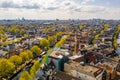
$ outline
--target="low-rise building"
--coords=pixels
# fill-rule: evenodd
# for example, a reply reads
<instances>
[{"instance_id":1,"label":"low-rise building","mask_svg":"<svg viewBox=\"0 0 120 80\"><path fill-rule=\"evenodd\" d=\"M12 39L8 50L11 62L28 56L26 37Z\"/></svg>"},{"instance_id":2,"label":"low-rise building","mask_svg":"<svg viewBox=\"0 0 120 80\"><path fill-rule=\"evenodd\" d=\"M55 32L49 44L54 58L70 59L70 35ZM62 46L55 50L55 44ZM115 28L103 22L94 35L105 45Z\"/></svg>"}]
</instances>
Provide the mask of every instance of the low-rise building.
<instances>
[{"instance_id":1,"label":"low-rise building","mask_svg":"<svg viewBox=\"0 0 120 80\"><path fill-rule=\"evenodd\" d=\"M81 64L77 62L71 61L72 62L65 63L64 66L64 71L69 73L75 77L79 78L83 80L102 80L103 69L93 66L87 65L81 65Z\"/></svg>"},{"instance_id":2,"label":"low-rise building","mask_svg":"<svg viewBox=\"0 0 120 80\"><path fill-rule=\"evenodd\" d=\"M8 58L9 57L9 53L6 51L0 50L0 58Z\"/></svg>"},{"instance_id":3,"label":"low-rise building","mask_svg":"<svg viewBox=\"0 0 120 80\"><path fill-rule=\"evenodd\" d=\"M69 55L68 50L61 50L61 49L57 51L54 51L48 56L49 60L48 64L50 61L51 63L51 59L55 65L55 66L57 69L58 70L63 70L64 68L64 64L67 60L68 62L68 57L70 54Z\"/></svg>"},{"instance_id":4,"label":"low-rise building","mask_svg":"<svg viewBox=\"0 0 120 80\"><path fill-rule=\"evenodd\" d=\"M103 68L105 70L103 76L103 80L115 80L116 74L116 70L113 68L107 65L98 65L98 67Z\"/></svg>"},{"instance_id":5,"label":"low-rise building","mask_svg":"<svg viewBox=\"0 0 120 80\"><path fill-rule=\"evenodd\" d=\"M52 76L52 80L83 80L78 78L77 78L70 75L66 73L61 71L56 71L56 70L52 73L51 78Z\"/></svg>"}]
</instances>

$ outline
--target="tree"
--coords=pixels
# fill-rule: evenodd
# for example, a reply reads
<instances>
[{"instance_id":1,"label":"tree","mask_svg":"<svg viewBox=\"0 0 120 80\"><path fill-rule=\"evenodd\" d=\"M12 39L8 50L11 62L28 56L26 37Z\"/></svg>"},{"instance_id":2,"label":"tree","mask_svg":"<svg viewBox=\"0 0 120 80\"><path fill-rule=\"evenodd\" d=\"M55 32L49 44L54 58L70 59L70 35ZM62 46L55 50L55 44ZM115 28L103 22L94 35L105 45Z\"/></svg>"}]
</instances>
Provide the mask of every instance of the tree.
<instances>
[{"instance_id":1,"label":"tree","mask_svg":"<svg viewBox=\"0 0 120 80\"><path fill-rule=\"evenodd\" d=\"M30 74L34 79L35 75L35 71L36 73L35 67L32 66L30 70Z\"/></svg>"},{"instance_id":2,"label":"tree","mask_svg":"<svg viewBox=\"0 0 120 80\"><path fill-rule=\"evenodd\" d=\"M12 56L11 56L9 60L10 60L10 62L14 63L14 64L17 68L22 62L22 58L20 56L16 55Z\"/></svg>"},{"instance_id":3,"label":"tree","mask_svg":"<svg viewBox=\"0 0 120 80\"><path fill-rule=\"evenodd\" d=\"M24 29L21 29L19 33L22 35L26 32L25 31Z\"/></svg>"},{"instance_id":4,"label":"tree","mask_svg":"<svg viewBox=\"0 0 120 80\"><path fill-rule=\"evenodd\" d=\"M23 71L20 76L19 80L32 80L32 78L28 72L27 71Z\"/></svg>"},{"instance_id":5,"label":"tree","mask_svg":"<svg viewBox=\"0 0 120 80\"><path fill-rule=\"evenodd\" d=\"M40 40L40 46L44 47L48 47L50 43L49 42L47 39L44 38Z\"/></svg>"},{"instance_id":6,"label":"tree","mask_svg":"<svg viewBox=\"0 0 120 80\"><path fill-rule=\"evenodd\" d=\"M15 65L13 63L6 59L2 58L1 60L0 58L0 77L7 78L12 74L13 74L13 72L15 69Z\"/></svg>"},{"instance_id":7,"label":"tree","mask_svg":"<svg viewBox=\"0 0 120 80\"><path fill-rule=\"evenodd\" d=\"M21 52L20 55L21 59L22 57L23 62L28 61L29 60L29 56L28 53L24 52Z\"/></svg>"},{"instance_id":8,"label":"tree","mask_svg":"<svg viewBox=\"0 0 120 80\"><path fill-rule=\"evenodd\" d=\"M109 26L110 25L106 23L105 25L104 23L104 30L106 30Z\"/></svg>"},{"instance_id":9,"label":"tree","mask_svg":"<svg viewBox=\"0 0 120 80\"><path fill-rule=\"evenodd\" d=\"M118 27L116 31L114 32L113 43L114 48L117 49L118 47L117 39L118 35L120 32L120 25L118 25Z\"/></svg>"},{"instance_id":10,"label":"tree","mask_svg":"<svg viewBox=\"0 0 120 80\"><path fill-rule=\"evenodd\" d=\"M37 46L36 45L32 47L31 50L32 51L34 55L39 55L41 51L41 49Z\"/></svg>"},{"instance_id":11,"label":"tree","mask_svg":"<svg viewBox=\"0 0 120 80\"><path fill-rule=\"evenodd\" d=\"M80 30L81 30L85 27L82 25L79 26Z\"/></svg>"},{"instance_id":12,"label":"tree","mask_svg":"<svg viewBox=\"0 0 120 80\"><path fill-rule=\"evenodd\" d=\"M25 51L28 55L29 59L32 59L33 57L33 55L31 51L29 50L25 50L24 53Z\"/></svg>"},{"instance_id":13,"label":"tree","mask_svg":"<svg viewBox=\"0 0 120 80\"><path fill-rule=\"evenodd\" d=\"M108 30L106 29L110 26L107 24L108 23L104 24L104 28L103 29L99 31L100 32L96 34L92 39L92 44L94 44L95 40L101 35L102 35L105 30Z\"/></svg>"},{"instance_id":14,"label":"tree","mask_svg":"<svg viewBox=\"0 0 120 80\"><path fill-rule=\"evenodd\" d=\"M22 58L23 62L27 61L33 58L33 55L31 51L29 50L25 50L25 51L20 53L20 57Z\"/></svg>"},{"instance_id":15,"label":"tree","mask_svg":"<svg viewBox=\"0 0 120 80\"><path fill-rule=\"evenodd\" d=\"M57 38L61 36L63 33L64 32L57 32L56 35Z\"/></svg>"},{"instance_id":16,"label":"tree","mask_svg":"<svg viewBox=\"0 0 120 80\"><path fill-rule=\"evenodd\" d=\"M30 72L31 76L34 77L35 77L36 70L37 71L40 67L41 65L39 61L35 61L34 65L31 67Z\"/></svg>"},{"instance_id":17,"label":"tree","mask_svg":"<svg viewBox=\"0 0 120 80\"><path fill-rule=\"evenodd\" d=\"M45 63L46 63L46 55L42 58L42 62Z\"/></svg>"},{"instance_id":18,"label":"tree","mask_svg":"<svg viewBox=\"0 0 120 80\"><path fill-rule=\"evenodd\" d=\"M27 34L24 34L24 37L25 39L29 37L28 36Z\"/></svg>"},{"instance_id":19,"label":"tree","mask_svg":"<svg viewBox=\"0 0 120 80\"><path fill-rule=\"evenodd\" d=\"M0 30L0 40L2 41L6 39L6 36L4 30Z\"/></svg>"},{"instance_id":20,"label":"tree","mask_svg":"<svg viewBox=\"0 0 120 80\"><path fill-rule=\"evenodd\" d=\"M34 64L36 71L40 68L41 65L39 61L36 61Z\"/></svg>"},{"instance_id":21,"label":"tree","mask_svg":"<svg viewBox=\"0 0 120 80\"><path fill-rule=\"evenodd\" d=\"M63 44L61 42L57 42L55 45L55 47L59 47Z\"/></svg>"},{"instance_id":22,"label":"tree","mask_svg":"<svg viewBox=\"0 0 120 80\"><path fill-rule=\"evenodd\" d=\"M50 43L54 41L55 40L53 36L49 36L48 39Z\"/></svg>"},{"instance_id":23,"label":"tree","mask_svg":"<svg viewBox=\"0 0 120 80\"><path fill-rule=\"evenodd\" d=\"M62 46L62 45L66 40L69 36L68 35L62 38L61 39L60 41L56 43L55 47L59 47Z\"/></svg>"}]
</instances>

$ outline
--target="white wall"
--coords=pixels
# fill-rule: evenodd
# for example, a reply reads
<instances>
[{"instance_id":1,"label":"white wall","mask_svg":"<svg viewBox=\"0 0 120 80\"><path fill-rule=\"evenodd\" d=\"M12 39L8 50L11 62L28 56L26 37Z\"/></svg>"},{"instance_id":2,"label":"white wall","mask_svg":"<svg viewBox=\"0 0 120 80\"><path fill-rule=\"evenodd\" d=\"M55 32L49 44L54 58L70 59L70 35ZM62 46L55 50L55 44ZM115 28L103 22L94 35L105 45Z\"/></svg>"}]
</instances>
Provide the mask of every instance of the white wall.
<instances>
[{"instance_id":1,"label":"white wall","mask_svg":"<svg viewBox=\"0 0 120 80\"><path fill-rule=\"evenodd\" d=\"M83 80L102 80L102 75L101 73L98 77L97 75L97 78L91 76L78 72L75 70L71 70L72 75L75 77L79 78Z\"/></svg>"}]
</instances>

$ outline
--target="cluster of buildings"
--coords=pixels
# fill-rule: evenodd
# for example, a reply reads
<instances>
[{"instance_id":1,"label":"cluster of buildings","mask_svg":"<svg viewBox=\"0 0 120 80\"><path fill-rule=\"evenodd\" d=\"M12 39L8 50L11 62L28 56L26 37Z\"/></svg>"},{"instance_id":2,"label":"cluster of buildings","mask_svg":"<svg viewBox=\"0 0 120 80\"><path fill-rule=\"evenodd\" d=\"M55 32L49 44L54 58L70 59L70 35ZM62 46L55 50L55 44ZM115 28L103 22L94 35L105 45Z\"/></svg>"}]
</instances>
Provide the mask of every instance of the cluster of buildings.
<instances>
[{"instance_id":1,"label":"cluster of buildings","mask_svg":"<svg viewBox=\"0 0 120 80\"><path fill-rule=\"evenodd\" d=\"M117 27L117 26L120 22L120 21L108 20L96 20L92 19L94 20L68 20L42 21L24 21L24 23L23 24L29 25L25 23L33 24L34 28L32 29L28 29L27 32L29 34L29 38L24 40L23 38L20 42L8 45L0 50L0 57L6 57L10 56L6 54L10 54L10 50L12 49L16 49L13 51L22 51L22 50L31 48L34 44L39 44L39 40L42 38L46 38L49 36L55 35L56 32L60 31L64 32L63 36L65 35L69 35L69 37L62 46L58 48L54 47L52 52L46 58L47 63L42 65L44 66L39 70L36 72L36 76L38 80L119 80L120 78L120 54L115 52L113 45L113 35ZM91 41L94 35L98 33L103 27L104 23L108 23L110 25L107 30L104 31L102 35L100 35L98 39L96 39L95 43L91 45ZM51 26L55 27L45 33L42 29L44 27L49 27L47 26ZM84 27L85 28L81 29L77 26L82 24ZM7 24L8 22L10 26L10 24L8 21ZM56 40L55 44L57 42Z\"/></svg>"},{"instance_id":2,"label":"cluster of buildings","mask_svg":"<svg viewBox=\"0 0 120 80\"><path fill-rule=\"evenodd\" d=\"M96 34L102 29L104 24L102 23L103 24L97 23L97 25L93 25L96 27L89 27L91 26L84 23L85 27L84 29L80 30L79 29L79 28L74 27L77 25L72 24L72 27L71 24L64 35L69 34L70 36L66 41L60 48L56 49L54 49L52 53L47 57L48 65L46 66L50 66L52 67L47 69L50 69L45 73L42 75L47 75L48 80L87 80L119 80L120 78L119 72L120 68L119 57L120 57L119 53L116 53L113 46L113 35L117 27L116 25L110 24L109 28L103 32L103 34L98 37L93 45L90 44L91 40L92 37ZM71 76L71 78L58 78L60 75L61 74L66 75L66 77L68 76L67 75ZM39 76L39 78L45 80L46 78L45 76L43 79L43 76ZM72 78L73 77L78 78L76 79Z\"/></svg>"}]
</instances>

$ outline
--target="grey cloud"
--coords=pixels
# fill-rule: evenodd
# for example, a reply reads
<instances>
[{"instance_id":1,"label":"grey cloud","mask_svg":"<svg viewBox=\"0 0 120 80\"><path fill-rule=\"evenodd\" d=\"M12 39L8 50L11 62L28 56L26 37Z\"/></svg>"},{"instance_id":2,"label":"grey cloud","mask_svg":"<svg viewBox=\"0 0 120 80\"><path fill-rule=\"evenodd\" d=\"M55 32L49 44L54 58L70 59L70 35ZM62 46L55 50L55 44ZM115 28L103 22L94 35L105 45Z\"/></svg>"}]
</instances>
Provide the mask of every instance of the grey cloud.
<instances>
[{"instance_id":1,"label":"grey cloud","mask_svg":"<svg viewBox=\"0 0 120 80\"><path fill-rule=\"evenodd\" d=\"M36 4L32 4L34 5L25 5L21 6L21 8L32 9L40 9L40 6Z\"/></svg>"},{"instance_id":2,"label":"grey cloud","mask_svg":"<svg viewBox=\"0 0 120 80\"><path fill-rule=\"evenodd\" d=\"M106 11L105 10L105 8L99 8L97 9L98 8L95 9L86 11L86 12L91 13L98 13Z\"/></svg>"},{"instance_id":3,"label":"grey cloud","mask_svg":"<svg viewBox=\"0 0 120 80\"><path fill-rule=\"evenodd\" d=\"M12 2L4 2L0 4L0 8L19 8L23 9L21 8L26 9L39 9L41 7L37 4L36 4L28 5L30 4L22 5L16 4Z\"/></svg>"},{"instance_id":4,"label":"grey cloud","mask_svg":"<svg viewBox=\"0 0 120 80\"><path fill-rule=\"evenodd\" d=\"M19 8L19 6L18 5L11 2L5 2L1 3L0 7L3 8Z\"/></svg>"},{"instance_id":5,"label":"grey cloud","mask_svg":"<svg viewBox=\"0 0 120 80\"><path fill-rule=\"evenodd\" d=\"M104 7L94 6L85 6L78 8L74 9L74 11L78 12L82 12L95 13L102 12L106 10Z\"/></svg>"},{"instance_id":6,"label":"grey cloud","mask_svg":"<svg viewBox=\"0 0 120 80\"><path fill-rule=\"evenodd\" d=\"M64 4L67 6L72 4L69 2Z\"/></svg>"},{"instance_id":7,"label":"grey cloud","mask_svg":"<svg viewBox=\"0 0 120 80\"><path fill-rule=\"evenodd\" d=\"M78 8L74 9L74 11L79 12L81 12L81 8Z\"/></svg>"},{"instance_id":8,"label":"grey cloud","mask_svg":"<svg viewBox=\"0 0 120 80\"><path fill-rule=\"evenodd\" d=\"M59 7L48 7L47 10L54 10L59 9Z\"/></svg>"}]
</instances>

